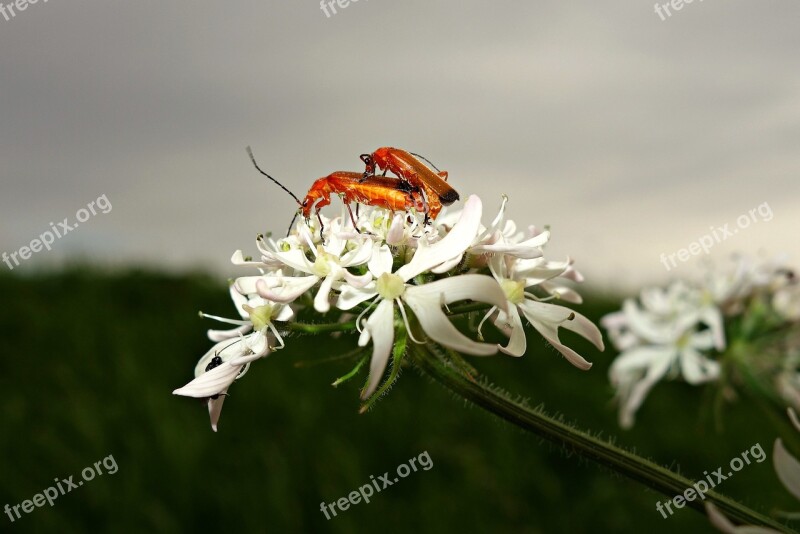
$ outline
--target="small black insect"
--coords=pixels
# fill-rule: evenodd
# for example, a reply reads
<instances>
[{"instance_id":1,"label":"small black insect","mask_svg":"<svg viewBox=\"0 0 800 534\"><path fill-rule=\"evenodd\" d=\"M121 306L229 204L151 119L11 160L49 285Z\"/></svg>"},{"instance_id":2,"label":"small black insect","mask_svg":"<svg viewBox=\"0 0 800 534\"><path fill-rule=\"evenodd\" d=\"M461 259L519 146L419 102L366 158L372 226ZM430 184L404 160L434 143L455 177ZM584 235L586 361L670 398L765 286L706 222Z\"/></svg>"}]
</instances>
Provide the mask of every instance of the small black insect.
<instances>
[{"instance_id":1,"label":"small black insect","mask_svg":"<svg viewBox=\"0 0 800 534\"><path fill-rule=\"evenodd\" d=\"M217 367L223 363L221 356L215 355L208 364L205 369L205 373Z\"/></svg>"}]
</instances>

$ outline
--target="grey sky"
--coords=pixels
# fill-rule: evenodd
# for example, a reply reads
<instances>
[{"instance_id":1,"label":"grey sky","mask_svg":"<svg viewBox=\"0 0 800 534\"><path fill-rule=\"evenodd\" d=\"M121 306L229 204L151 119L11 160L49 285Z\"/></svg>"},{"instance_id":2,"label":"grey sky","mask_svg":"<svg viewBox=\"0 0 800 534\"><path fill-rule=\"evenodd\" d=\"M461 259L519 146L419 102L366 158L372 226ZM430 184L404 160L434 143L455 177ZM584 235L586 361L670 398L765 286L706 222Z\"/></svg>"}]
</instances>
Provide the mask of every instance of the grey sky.
<instances>
[{"instance_id":1,"label":"grey sky","mask_svg":"<svg viewBox=\"0 0 800 534\"><path fill-rule=\"evenodd\" d=\"M697 0L662 22L650 2L475 2L360 0L327 19L317 2L97 2L38 2L8 21L0 17L0 251L11 252L104 193L113 205L113 212L93 218L18 268L29 271L79 254L117 263L142 263L233 271L226 263L236 247L251 251L257 230L283 232L295 209L290 199L253 170L243 148L251 144L261 164L300 195L317 178L335 170L361 170L359 154L387 144L423 153L447 171L462 194L478 193L493 213L503 192L511 196L510 215L520 223L553 226L552 256L570 254L596 287L614 287L694 272L698 256L668 274L658 260L661 253L671 253L767 201L775 217L740 232L712 250L711 259L722 260L730 251L788 253L799 265L800 193L800 2Z\"/></svg>"}]
</instances>

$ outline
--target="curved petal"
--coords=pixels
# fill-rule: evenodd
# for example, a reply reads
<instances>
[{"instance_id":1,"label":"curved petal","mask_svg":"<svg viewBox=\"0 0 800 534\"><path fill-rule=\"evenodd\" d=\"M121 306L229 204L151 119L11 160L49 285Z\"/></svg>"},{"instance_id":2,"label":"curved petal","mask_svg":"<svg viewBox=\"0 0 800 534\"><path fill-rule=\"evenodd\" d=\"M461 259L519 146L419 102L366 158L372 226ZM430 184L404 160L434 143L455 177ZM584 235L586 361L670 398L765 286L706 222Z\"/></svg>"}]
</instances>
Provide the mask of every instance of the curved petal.
<instances>
[{"instance_id":1,"label":"curved petal","mask_svg":"<svg viewBox=\"0 0 800 534\"><path fill-rule=\"evenodd\" d=\"M366 322L364 331L369 332L368 336L362 335L359 341L359 346L364 346L371 338L373 345L373 352L370 364L369 380L368 385L361 398L366 399L376 390L385 371L392 348L394 339L394 303L390 300L382 300Z\"/></svg>"},{"instance_id":2,"label":"curved petal","mask_svg":"<svg viewBox=\"0 0 800 534\"><path fill-rule=\"evenodd\" d=\"M236 378L241 370L242 365L234 365L229 362L224 363L200 375L183 387L173 391L173 394L198 398L204 398L219 394L230 386Z\"/></svg>"},{"instance_id":3,"label":"curved petal","mask_svg":"<svg viewBox=\"0 0 800 534\"><path fill-rule=\"evenodd\" d=\"M236 328L228 330L218 330L210 329L207 331L207 335L210 340L215 342L219 342L234 338L248 333L252 328L252 324L248 324L246 325L242 325Z\"/></svg>"},{"instance_id":4,"label":"curved petal","mask_svg":"<svg viewBox=\"0 0 800 534\"><path fill-rule=\"evenodd\" d=\"M340 269L334 269L329 275L324 278L314 299L314 306L315 310L321 313L326 313L330 308L330 294L334 281L336 281L340 274Z\"/></svg>"},{"instance_id":5,"label":"curved petal","mask_svg":"<svg viewBox=\"0 0 800 534\"><path fill-rule=\"evenodd\" d=\"M224 389L216 399L210 398L208 400L208 407L211 426L213 431L217 433L218 427L218 422L221 414L222 406L227 395L228 388Z\"/></svg>"},{"instance_id":6,"label":"curved petal","mask_svg":"<svg viewBox=\"0 0 800 534\"><path fill-rule=\"evenodd\" d=\"M696 385L716 379L719 375L720 371L720 366L718 362L708 359L695 350L690 347L685 347L680 354L680 362L682 374L684 378L689 384Z\"/></svg>"},{"instance_id":7,"label":"curved petal","mask_svg":"<svg viewBox=\"0 0 800 534\"><path fill-rule=\"evenodd\" d=\"M319 277L312 275L311 276L295 277L273 276L258 276L242 277L237 279L234 284L240 292L247 294L257 294L263 298L274 302L285 303L289 303L293 301L312 287L319 281Z\"/></svg>"},{"instance_id":8,"label":"curved petal","mask_svg":"<svg viewBox=\"0 0 800 534\"><path fill-rule=\"evenodd\" d=\"M573 318L564 322L559 326L576 333L588 340L597 348L602 351L604 350L604 344L601 332L595 324L580 313L574 312Z\"/></svg>"},{"instance_id":9,"label":"curved petal","mask_svg":"<svg viewBox=\"0 0 800 534\"><path fill-rule=\"evenodd\" d=\"M376 296L377 294L375 287L376 285L374 281L373 281L363 288L358 288L348 285L343 286L337 300L336 307L341 310L349 310L359 304Z\"/></svg>"},{"instance_id":10,"label":"curved petal","mask_svg":"<svg viewBox=\"0 0 800 534\"><path fill-rule=\"evenodd\" d=\"M499 345L499 350L504 353L509 355L518 357L523 356L526 351L526 335L524 331L524 327L520 316L516 306L510 305L508 308L507 322L511 325L511 331L508 345L504 347Z\"/></svg>"},{"instance_id":11,"label":"curved petal","mask_svg":"<svg viewBox=\"0 0 800 534\"><path fill-rule=\"evenodd\" d=\"M483 275L463 275L442 280L421 286L411 286L406 289L403 299L416 314L425 333L436 342L463 353L482 356L497 354L497 344L478 343L468 338L458 331L442 310L442 304L467 299L490 303L503 310L507 310L507 302L502 290L493 278Z\"/></svg>"},{"instance_id":12,"label":"curved petal","mask_svg":"<svg viewBox=\"0 0 800 534\"><path fill-rule=\"evenodd\" d=\"M313 274L314 263L310 262L302 250L297 249L293 249L285 252L273 252L272 255L284 264L295 269L309 274ZM316 251L315 250L312 246L312 251Z\"/></svg>"},{"instance_id":13,"label":"curved petal","mask_svg":"<svg viewBox=\"0 0 800 534\"><path fill-rule=\"evenodd\" d=\"M237 266L247 266L254 267L267 268L270 266L263 262L258 261L246 260L241 250L236 250L233 254L231 258L231 263Z\"/></svg>"},{"instance_id":14,"label":"curved petal","mask_svg":"<svg viewBox=\"0 0 800 534\"><path fill-rule=\"evenodd\" d=\"M462 261L463 255L462 253L456 257L441 264L431 269L431 272L438 274L445 273L458 265Z\"/></svg>"},{"instance_id":15,"label":"curved petal","mask_svg":"<svg viewBox=\"0 0 800 534\"><path fill-rule=\"evenodd\" d=\"M371 241L363 239L353 240L353 242L357 244L356 248L351 251L344 254L341 258L339 263L343 267L361 266L368 263L373 254L373 247Z\"/></svg>"},{"instance_id":16,"label":"curved petal","mask_svg":"<svg viewBox=\"0 0 800 534\"><path fill-rule=\"evenodd\" d=\"M385 273L391 273L392 269L393 259L392 254L388 246L386 244L378 246L376 242L375 248L368 263L368 269L376 279Z\"/></svg>"},{"instance_id":17,"label":"curved petal","mask_svg":"<svg viewBox=\"0 0 800 534\"><path fill-rule=\"evenodd\" d=\"M371 272L364 273L363 275L355 275L346 270L345 270L343 274L344 280L350 285L356 288L364 288L373 278Z\"/></svg>"},{"instance_id":18,"label":"curved petal","mask_svg":"<svg viewBox=\"0 0 800 534\"><path fill-rule=\"evenodd\" d=\"M402 243L405 232L405 224L406 212L399 212L394 215L389 229L386 235L386 243L390 245L398 245Z\"/></svg>"},{"instance_id":19,"label":"curved petal","mask_svg":"<svg viewBox=\"0 0 800 534\"><path fill-rule=\"evenodd\" d=\"M218 355L224 362L228 360L242 352L242 344L245 338L239 338L234 340L229 339L220 341L208 350L199 360L194 369L194 376L197 377L206 372L205 369L214 357Z\"/></svg>"},{"instance_id":20,"label":"curved petal","mask_svg":"<svg viewBox=\"0 0 800 534\"><path fill-rule=\"evenodd\" d=\"M396 273L406 282L421 273L430 269L461 254L471 245L479 230L482 211L482 205L478 196L471 195L465 203L458 221L446 236L439 241L431 245L425 245L422 239L420 245L410 262L398 269Z\"/></svg>"}]
</instances>

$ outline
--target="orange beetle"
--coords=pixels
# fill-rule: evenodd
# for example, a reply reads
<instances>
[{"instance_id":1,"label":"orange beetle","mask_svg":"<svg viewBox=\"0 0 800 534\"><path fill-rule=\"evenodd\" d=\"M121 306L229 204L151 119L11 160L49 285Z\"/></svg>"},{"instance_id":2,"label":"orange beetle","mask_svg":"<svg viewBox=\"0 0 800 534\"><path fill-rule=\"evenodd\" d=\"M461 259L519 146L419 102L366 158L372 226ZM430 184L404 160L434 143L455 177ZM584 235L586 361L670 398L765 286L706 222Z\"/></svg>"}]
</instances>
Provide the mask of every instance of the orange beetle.
<instances>
[{"instance_id":1,"label":"orange beetle","mask_svg":"<svg viewBox=\"0 0 800 534\"><path fill-rule=\"evenodd\" d=\"M459 199L459 194L446 181L449 174L445 171L439 171L435 172L423 162L423 157L404 150L390 147L377 148L372 154L362 154L361 159L365 163L366 168L362 177L362 182L374 178L376 167L385 172L390 171L414 187L422 189L425 193L429 207L429 212L425 214L435 219L443 205L450 205Z\"/></svg>"}]
</instances>

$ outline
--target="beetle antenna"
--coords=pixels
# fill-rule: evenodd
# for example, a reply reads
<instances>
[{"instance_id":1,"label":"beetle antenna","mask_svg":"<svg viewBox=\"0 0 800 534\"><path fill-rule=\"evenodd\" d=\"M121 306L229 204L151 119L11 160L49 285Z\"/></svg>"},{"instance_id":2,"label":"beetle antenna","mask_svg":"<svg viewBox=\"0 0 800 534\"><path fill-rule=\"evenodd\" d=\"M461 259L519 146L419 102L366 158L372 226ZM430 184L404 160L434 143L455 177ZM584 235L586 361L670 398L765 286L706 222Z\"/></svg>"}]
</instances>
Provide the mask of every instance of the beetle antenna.
<instances>
[{"instance_id":1,"label":"beetle antenna","mask_svg":"<svg viewBox=\"0 0 800 534\"><path fill-rule=\"evenodd\" d=\"M287 231L287 235L285 236L289 237L290 234L296 219L298 215L299 211L297 212L296 212L291 221L289 227Z\"/></svg>"},{"instance_id":2,"label":"beetle antenna","mask_svg":"<svg viewBox=\"0 0 800 534\"><path fill-rule=\"evenodd\" d=\"M413 156L414 156L423 160L433 167L437 172L441 172L432 162L423 156L420 155L412 152L409 153Z\"/></svg>"},{"instance_id":3,"label":"beetle antenna","mask_svg":"<svg viewBox=\"0 0 800 534\"><path fill-rule=\"evenodd\" d=\"M275 183L291 196L298 204L298 205L302 206L302 202L298 198L298 197L279 182L274 178L262 170L257 163L255 159L252 151L249 145L246 149L249 156L252 162L258 171L265 176L271 180Z\"/></svg>"}]
</instances>

